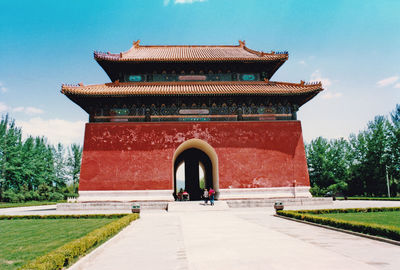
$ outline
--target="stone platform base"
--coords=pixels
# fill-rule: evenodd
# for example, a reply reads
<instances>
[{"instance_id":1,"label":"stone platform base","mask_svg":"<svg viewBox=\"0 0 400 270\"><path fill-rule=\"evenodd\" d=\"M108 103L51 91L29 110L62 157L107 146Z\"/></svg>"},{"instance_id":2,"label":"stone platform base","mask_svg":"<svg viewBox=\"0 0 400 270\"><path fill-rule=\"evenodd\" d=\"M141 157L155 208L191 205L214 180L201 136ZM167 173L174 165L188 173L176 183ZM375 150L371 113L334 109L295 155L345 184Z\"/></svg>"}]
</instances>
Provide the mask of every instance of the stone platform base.
<instances>
[{"instance_id":1,"label":"stone platform base","mask_svg":"<svg viewBox=\"0 0 400 270\"><path fill-rule=\"evenodd\" d=\"M278 201L282 201L284 206L303 205L321 205L332 204L333 202L332 198L328 197L326 198L319 197L315 198L287 198L265 199L245 199L231 200L227 200L227 203L230 208L234 208L257 207L273 207L275 202Z\"/></svg>"},{"instance_id":2,"label":"stone platform base","mask_svg":"<svg viewBox=\"0 0 400 270\"><path fill-rule=\"evenodd\" d=\"M222 189L218 190L218 200L254 199L266 199L289 198L313 198L309 191L310 187L306 186L299 186L297 187L283 187L261 188L242 188Z\"/></svg>"},{"instance_id":3,"label":"stone platform base","mask_svg":"<svg viewBox=\"0 0 400 270\"><path fill-rule=\"evenodd\" d=\"M61 203L57 204L57 211L74 211L95 210L125 210L130 211L132 208L133 202L110 202L104 201L106 202L89 202L67 203ZM157 201L149 202L145 202L143 201L139 203L141 210L146 209L155 209L166 210L168 206L168 202L155 202Z\"/></svg>"},{"instance_id":4,"label":"stone platform base","mask_svg":"<svg viewBox=\"0 0 400 270\"><path fill-rule=\"evenodd\" d=\"M174 201L173 190L121 190L109 191L79 191L79 196L76 202L127 202L156 201L169 202ZM306 186L300 186L296 187L284 187L262 188L243 188L221 189L216 189L216 198L220 200L253 199L266 199L289 198L311 198L312 196L309 191L310 187Z\"/></svg>"},{"instance_id":5,"label":"stone platform base","mask_svg":"<svg viewBox=\"0 0 400 270\"><path fill-rule=\"evenodd\" d=\"M222 200L216 201L216 205L215 210L225 210L229 208L262 207L272 207L276 201L283 201L284 206L299 205L318 205L329 204L333 203L332 198L281 198L277 199L250 199ZM89 202L67 203L63 203L57 204L57 211L71 211L94 210L126 210L130 211L134 202L111 202ZM140 205L141 210L152 209L156 209L172 211L196 211L210 209L211 205L203 206L204 202L200 201L176 202L172 202L142 201L134 203Z\"/></svg>"}]
</instances>

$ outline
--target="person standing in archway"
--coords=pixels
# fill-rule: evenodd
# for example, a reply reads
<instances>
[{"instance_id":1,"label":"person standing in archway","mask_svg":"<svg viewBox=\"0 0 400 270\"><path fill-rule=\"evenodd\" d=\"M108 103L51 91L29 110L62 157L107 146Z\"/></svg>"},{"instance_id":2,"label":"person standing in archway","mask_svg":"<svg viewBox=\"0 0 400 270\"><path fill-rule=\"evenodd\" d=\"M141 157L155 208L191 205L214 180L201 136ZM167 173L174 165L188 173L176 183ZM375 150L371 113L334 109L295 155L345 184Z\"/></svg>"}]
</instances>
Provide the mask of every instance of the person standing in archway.
<instances>
[{"instance_id":1,"label":"person standing in archway","mask_svg":"<svg viewBox=\"0 0 400 270\"><path fill-rule=\"evenodd\" d=\"M203 193L203 197L205 204L206 205L207 205L209 198L209 194L207 188L205 188Z\"/></svg>"},{"instance_id":2,"label":"person standing in archway","mask_svg":"<svg viewBox=\"0 0 400 270\"><path fill-rule=\"evenodd\" d=\"M214 200L215 192L212 187L211 187L209 191L209 197L211 205L214 205Z\"/></svg>"}]
</instances>

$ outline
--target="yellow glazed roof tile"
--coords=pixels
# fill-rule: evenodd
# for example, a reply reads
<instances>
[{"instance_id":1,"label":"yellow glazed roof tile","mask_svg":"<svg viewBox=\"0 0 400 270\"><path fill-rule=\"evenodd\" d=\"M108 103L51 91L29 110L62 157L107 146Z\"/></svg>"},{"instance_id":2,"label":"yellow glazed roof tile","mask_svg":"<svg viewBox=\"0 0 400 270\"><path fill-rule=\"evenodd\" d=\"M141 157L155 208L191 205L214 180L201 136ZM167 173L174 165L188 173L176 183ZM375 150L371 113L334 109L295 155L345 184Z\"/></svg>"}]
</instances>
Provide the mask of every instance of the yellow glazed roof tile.
<instances>
[{"instance_id":1,"label":"yellow glazed roof tile","mask_svg":"<svg viewBox=\"0 0 400 270\"><path fill-rule=\"evenodd\" d=\"M288 57L288 52L274 52L266 53L250 49L246 47L244 41L239 41L239 45L210 46L192 45L182 45L148 46L139 45L140 41L136 41L128 51L117 54L99 52L95 52L94 56L96 60L121 61L131 61L135 62L148 61L275 61L279 60L286 61Z\"/></svg>"},{"instance_id":2,"label":"yellow glazed roof tile","mask_svg":"<svg viewBox=\"0 0 400 270\"><path fill-rule=\"evenodd\" d=\"M81 84L73 86L71 85L63 85L61 92L66 95L101 96L128 96L151 95L242 95L246 94L263 95L300 95L315 92L319 92L323 90L321 83L315 83L307 84L303 82L298 84L290 83L262 81L252 82L240 82L237 81L233 82L152 82L122 83L118 82L94 85L89 85L85 86Z\"/></svg>"}]
</instances>

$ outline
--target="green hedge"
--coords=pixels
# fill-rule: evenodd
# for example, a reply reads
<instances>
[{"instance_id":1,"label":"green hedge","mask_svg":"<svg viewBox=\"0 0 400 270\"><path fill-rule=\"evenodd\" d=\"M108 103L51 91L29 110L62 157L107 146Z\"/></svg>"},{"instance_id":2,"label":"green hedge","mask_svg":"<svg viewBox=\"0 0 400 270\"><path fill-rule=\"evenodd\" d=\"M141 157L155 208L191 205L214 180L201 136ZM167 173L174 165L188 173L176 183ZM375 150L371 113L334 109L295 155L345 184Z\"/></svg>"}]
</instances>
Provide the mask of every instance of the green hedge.
<instances>
[{"instance_id":1,"label":"green hedge","mask_svg":"<svg viewBox=\"0 0 400 270\"><path fill-rule=\"evenodd\" d=\"M332 218L318 216L315 214L338 213L372 212L393 211L400 211L400 207L392 207L390 208L363 208L341 209L330 209L310 210L294 211L290 210L284 211L277 211L278 216L279 215L306 221L315 223L334 227L352 231L376 236L379 236L395 240L400 241L400 230L398 227L372 224L361 222L349 221L345 221Z\"/></svg>"},{"instance_id":2,"label":"green hedge","mask_svg":"<svg viewBox=\"0 0 400 270\"><path fill-rule=\"evenodd\" d=\"M347 197L347 200L372 200L389 201L400 201L400 198L398 197L366 197ZM344 197L336 197L336 199L340 200L344 200Z\"/></svg>"},{"instance_id":3,"label":"green hedge","mask_svg":"<svg viewBox=\"0 0 400 270\"><path fill-rule=\"evenodd\" d=\"M91 232L87 235L78 239L68 243L45 255L37 258L23 266L19 269L42 270L62 269L67 266L76 259L84 254L92 248L110 238L139 217L139 214L129 214L109 224ZM118 215L102 215L104 216L116 216Z\"/></svg>"},{"instance_id":4,"label":"green hedge","mask_svg":"<svg viewBox=\"0 0 400 270\"><path fill-rule=\"evenodd\" d=\"M107 218L111 218L109 219L116 218L121 218L128 215L128 214L83 214L78 215L0 215L0 220L24 219L90 219Z\"/></svg>"},{"instance_id":5,"label":"green hedge","mask_svg":"<svg viewBox=\"0 0 400 270\"><path fill-rule=\"evenodd\" d=\"M327 209L307 210L302 210L294 211L298 213L313 214L319 214L338 213L344 213L371 212L379 212L396 211L400 211L400 207L373 207L369 208L356 208L336 209Z\"/></svg>"}]
</instances>

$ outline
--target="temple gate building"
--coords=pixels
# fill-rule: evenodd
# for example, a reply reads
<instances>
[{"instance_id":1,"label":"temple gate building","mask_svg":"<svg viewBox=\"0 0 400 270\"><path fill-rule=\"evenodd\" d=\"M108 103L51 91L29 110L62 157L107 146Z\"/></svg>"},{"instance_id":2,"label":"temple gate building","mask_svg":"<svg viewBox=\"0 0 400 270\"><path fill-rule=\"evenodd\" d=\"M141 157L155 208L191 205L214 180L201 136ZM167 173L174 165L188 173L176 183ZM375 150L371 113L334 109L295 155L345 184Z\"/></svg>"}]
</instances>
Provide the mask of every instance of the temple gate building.
<instances>
[{"instance_id":1,"label":"temple gate building","mask_svg":"<svg viewBox=\"0 0 400 270\"><path fill-rule=\"evenodd\" d=\"M323 90L321 83L293 83L270 81L271 77L288 58L288 52L262 52L247 48L244 41L235 46L142 46L137 40L129 50L118 54L95 52L94 58L111 79L110 83L94 85L63 85L61 92L89 114L89 121L86 125L79 188L79 201L173 201L177 193L177 168L184 163L185 187L193 201L199 199L202 193L199 177L199 165L204 172L203 185L208 188L213 187L219 199L299 197L311 197L309 179L301 126L296 114L299 108Z\"/></svg>"}]
</instances>

